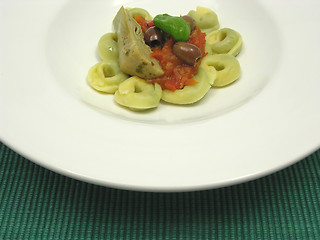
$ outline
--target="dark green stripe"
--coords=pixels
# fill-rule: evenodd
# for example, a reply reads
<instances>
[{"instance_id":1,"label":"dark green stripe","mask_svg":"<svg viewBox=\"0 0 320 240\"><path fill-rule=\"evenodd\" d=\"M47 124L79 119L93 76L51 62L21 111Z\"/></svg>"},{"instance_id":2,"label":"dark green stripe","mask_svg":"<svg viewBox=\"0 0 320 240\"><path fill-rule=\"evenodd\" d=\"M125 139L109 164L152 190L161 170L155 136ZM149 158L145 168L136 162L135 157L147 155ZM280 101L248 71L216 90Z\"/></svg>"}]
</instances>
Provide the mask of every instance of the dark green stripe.
<instances>
[{"instance_id":1,"label":"dark green stripe","mask_svg":"<svg viewBox=\"0 0 320 240\"><path fill-rule=\"evenodd\" d=\"M146 193L113 189L89 184L65 177L40 167L17 154L4 145L0 143L0 239L122 239L127 240L164 239L226 239L247 240L266 239L270 240L283 239L320 239L320 150L294 165L286 169L266 177L246 183L219 189L195 192L179 193Z\"/></svg>"}]
</instances>

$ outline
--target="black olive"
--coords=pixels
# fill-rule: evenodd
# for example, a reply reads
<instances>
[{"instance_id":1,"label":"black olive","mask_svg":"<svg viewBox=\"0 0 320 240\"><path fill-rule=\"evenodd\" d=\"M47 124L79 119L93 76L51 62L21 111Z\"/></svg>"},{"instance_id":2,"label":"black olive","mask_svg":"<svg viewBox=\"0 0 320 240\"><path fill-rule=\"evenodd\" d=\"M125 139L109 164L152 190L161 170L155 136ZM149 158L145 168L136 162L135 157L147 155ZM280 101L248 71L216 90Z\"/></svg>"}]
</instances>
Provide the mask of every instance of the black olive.
<instances>
[{"instance_id":1,"label":"black olive","mask_svg":"<svg viewBox=\"0 0 320 240\"><path fill-rule=\"evenodd\" d=\"M189 24L191 31L191 32L196 28L196 24L195 20L190 16L186 15L181 17L182 18Z\"/></svg>"},{"instance_id":2,"label":"black olive","mask_svg":"<svg viewBox=\"0 0 320 240\"><path fill-rule=\"evenodd\" d=\"M173 52L183 63L194 66L201 58L202 54L200 49L196 46L194 44L183 42L178 42L174 44L173 48Z\"/></svg>"},{"instance_id":3,"label":"black olive","mask_svg":"<svg viewBox=\"0 0 320 240\"><path fill-rule=\"evenodd\" d=\"M151 47L154 47L162 44L163 42L163 36L162 31L158 28L154 26L152 27L151 27L145 31L144 36L145 43Z\"/></svg>"}]
</instances>

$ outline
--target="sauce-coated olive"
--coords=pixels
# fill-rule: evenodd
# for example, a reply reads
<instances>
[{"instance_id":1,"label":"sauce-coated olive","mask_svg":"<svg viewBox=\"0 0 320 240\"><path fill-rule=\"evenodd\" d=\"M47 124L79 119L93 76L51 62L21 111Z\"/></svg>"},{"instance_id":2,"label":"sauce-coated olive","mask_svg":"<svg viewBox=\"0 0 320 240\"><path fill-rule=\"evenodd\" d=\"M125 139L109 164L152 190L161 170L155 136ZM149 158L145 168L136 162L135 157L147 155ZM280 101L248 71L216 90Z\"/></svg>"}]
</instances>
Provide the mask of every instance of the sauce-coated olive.
<instances>
[{"instance_id":1,"label":"sauce-coated olive","mask_svg":"<svg viewBox=\"0 0 320 240\"><path fill-rule=\"evenodd\" d=\"M173 52L183 63L194 66L201 58L202 54L200 49L196 46L194 44L183 42L178 42L174 44L173 48Z\"/></svg>"},{"instance_id":2,"label":"sauce-coated olive","mask_svg":"<svg viewBox=\"0 0 320 240\"><path fill-rule=\"evenodd\" d=\"M146 32L144 34L144 39L146 44L152 47L154 47L162 44L163 42L164 37L163 36L162 31L158 28L154 26L146 30Z\"/></svg>"},{"instance_id":3,"label":"sauce-coated olive","mask_svg":"<svg viewBox=\"0 0 320 240\"><path fill-rule=\"evenodd\" d=\"M181 17L182 18L189 24L191 31L191 32L196 28L196 24L195 20L190 16L186 15Z\"/></svg>"}]
</instances>

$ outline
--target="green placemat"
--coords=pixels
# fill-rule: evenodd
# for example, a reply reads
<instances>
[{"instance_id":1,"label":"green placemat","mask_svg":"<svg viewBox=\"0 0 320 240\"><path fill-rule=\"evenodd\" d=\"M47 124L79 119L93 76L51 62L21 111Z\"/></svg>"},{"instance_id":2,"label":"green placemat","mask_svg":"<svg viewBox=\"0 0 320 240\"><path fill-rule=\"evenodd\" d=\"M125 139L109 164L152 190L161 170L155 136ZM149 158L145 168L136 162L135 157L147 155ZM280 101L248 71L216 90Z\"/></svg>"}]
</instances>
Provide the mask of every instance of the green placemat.
<instances>
[{"instance_id":1,"label":"green placemat","mask_svg":"<svg viewBox=\"0 0 320 240\"><path fill-rule=\"evenodd\" d=\"M184 239L268 239L320 239L320 150L294 165L286 169L261 179L238 185L219 189L195 192L179 193L147 193L112 189L81 182L49 171L27 160L0 143L0 239L128 239L132 240L143 239Z\"/></svg>"}]
</instances>

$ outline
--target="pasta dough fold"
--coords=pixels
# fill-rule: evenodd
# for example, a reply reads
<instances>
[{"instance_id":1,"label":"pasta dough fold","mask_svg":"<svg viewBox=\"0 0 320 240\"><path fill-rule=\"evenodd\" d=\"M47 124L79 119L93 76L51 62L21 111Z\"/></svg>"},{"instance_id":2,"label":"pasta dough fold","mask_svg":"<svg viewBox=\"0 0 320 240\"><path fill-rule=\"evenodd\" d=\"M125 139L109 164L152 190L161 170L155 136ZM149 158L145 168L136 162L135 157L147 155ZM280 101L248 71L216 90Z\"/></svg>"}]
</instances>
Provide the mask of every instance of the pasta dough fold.
<instances>
[{"instance_id":1,"label":"pasta dough fold","mask_svg":"<svg viewBox=\"0 0 320 240\"><path fill-rule=\"evenodd\" d=\"M216 55L212 55L206 56L201 64L205 65L208 68L215 68L216 72L216 78L212 85L214 87L222 87L230 84L239 78L241 73L239 61L233 56L228 54L214 54Z\"/></svg>"},{"instance_id":2,"label":"pasta dough fold","mask_svg":"<svg viewBox=\"0 0 320 240\"><path fill-rule=\"evenodd\" d=\"M120 84L118 91L115 92L114 98L117 103L121 105L137 111L140 110L144 110L157 107L159 104L162 94L162 90L160 85L156 83L157 84L151 84L140 78L135 76L129 78Z\"/></svg>"},{"instance_id":3,"label":"pasta dough fold","mask_svg":"<svg viewBox=\"0 0 320 240\"><path fill-rule=\"evenodd\" d=\"M128 75L120 71L120 69L118 63L114 61L109 61L107 62L103 61L96 64L92 67L91 68L88 73L88 81L91 87L95 89L96 90L107 93L111 93L113 94L118 88L119 84L129 77L128 76Z\"/></svg>"},{"instance_id":4,"label":"pasta dough fold","mask_svg":"<svg viewBox=\"0 0 320 240\"><path fill-rule=\"evenodd\" d=\"M101 59L106 61L110 60L113 61L118 61L119 49L118 50L117 35L114 33L107 33L100 38L98 44L98 52Z\"/></svg>"},{"instance_id":5,"label":"pasta dough fold","mask_svg":"<svg viewBox=\"0 0 320 240\"><path fill-rule=\"evenodd\" d=\"M143 17L145 19L149 21L153 20L153 18L149 13L147 10L140 8L126 8L126 9L131 17L134 17L135 15L139 15Z\"/></svg>"},{"instance_id":6,"label":"pasta dough fold","mask_svg":"<svg viewBox=\"0 0 320 240\"><path fill-rule=\"evenodd\" d=\"M210 9L203 7L199 7L199 6L195 9L197 10L191 10L187 15L191 16L196 22L197 26L201 29L201 31L208 33L215 30L219 29L220 25L218 19L217 14Z\"/></svg>"},{"instance_id":7,"label":"pasta dough fold","mask_svg":"<svg viewBox=\"0 0 320 240\"><path fill-rule=\"evenodd\" d=\"M214 81L216 76L215 72L216 72L214 68L210 70L206 69L206 67L202 67L201 64L198 69L198 73L194 78L198 83L194 85L185 86L183 89L175 90L176 91L167 90L163 90L162 99L164 101L169 103L178 104L191 104L196 102L203 98L207 92L208 92L211 87L211 83L215 82Z\"/></svg>"},{"instance_id":8,"label":"pasta dough fold","mask_svg":"<svg viewBox=\"0 0 320 240\"><path fill-rule=\"evenodd\" d=\"M241 51L242 45L242 38L240 34L234 30L229 28L223 28L219 30L209 33L206 37L206 51L210 53L211 54L229 54L235 56Z\"/></svg>"}]
</instances>

